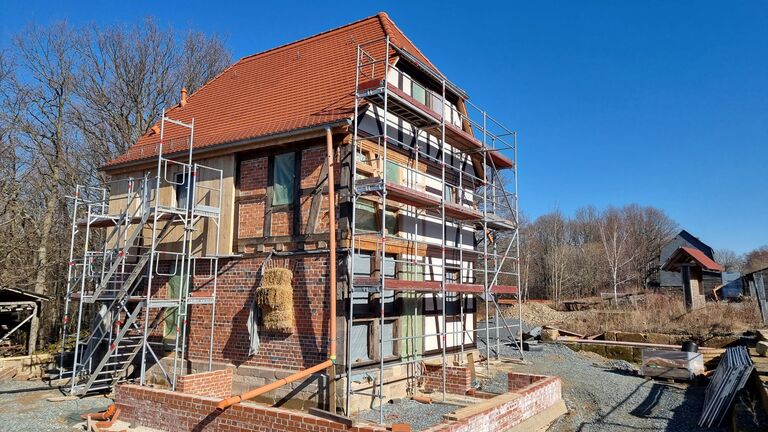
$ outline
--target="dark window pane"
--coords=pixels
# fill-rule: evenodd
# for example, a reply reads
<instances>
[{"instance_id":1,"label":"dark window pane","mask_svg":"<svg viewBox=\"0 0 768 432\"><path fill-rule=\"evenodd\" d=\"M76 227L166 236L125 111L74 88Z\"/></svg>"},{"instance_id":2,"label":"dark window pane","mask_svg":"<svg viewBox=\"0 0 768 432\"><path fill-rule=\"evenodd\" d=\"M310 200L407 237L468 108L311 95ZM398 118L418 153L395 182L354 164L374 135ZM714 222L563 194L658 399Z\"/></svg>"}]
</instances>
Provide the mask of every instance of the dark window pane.
<instances>
[{"instance_id":1,"label":"dark window pane","mask_svg":"<svg viewBox=\"0 0 768 432\"><path fill-rule=\"evenodd\" d=\"M273 179L273 196L272 205L280 205L293 203L295 174L295 153L285 153L274 156Z\"/></svg>"}]
</instances>

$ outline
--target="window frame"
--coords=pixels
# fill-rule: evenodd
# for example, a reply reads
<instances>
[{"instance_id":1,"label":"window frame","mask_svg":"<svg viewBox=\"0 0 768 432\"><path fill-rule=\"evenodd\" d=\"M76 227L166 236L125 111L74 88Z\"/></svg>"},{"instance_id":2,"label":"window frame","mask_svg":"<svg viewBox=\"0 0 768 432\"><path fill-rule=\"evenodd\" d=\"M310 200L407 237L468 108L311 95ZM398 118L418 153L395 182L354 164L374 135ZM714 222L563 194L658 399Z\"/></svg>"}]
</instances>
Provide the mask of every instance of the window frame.
<instances>
[{"instance_id":1,"label":"window frame","mask_svg":"<svg viewBox=\"0 0 768 432\"><path fill-rule=\"evenodd\" d=\"M268 187L271 188L270 200L267 204L271 207L273 211L288 210L292 208L297 201L299 188L300 190L299 178L301 158L298 151L288 151L268 156ZM277 197L276 190L277 163L276 161L278 157L283 157L291 154L293 158L292 168L293 172L290 194L289 195L290 199L286 202L274 203Z\"/></svg>"}]
</instances>

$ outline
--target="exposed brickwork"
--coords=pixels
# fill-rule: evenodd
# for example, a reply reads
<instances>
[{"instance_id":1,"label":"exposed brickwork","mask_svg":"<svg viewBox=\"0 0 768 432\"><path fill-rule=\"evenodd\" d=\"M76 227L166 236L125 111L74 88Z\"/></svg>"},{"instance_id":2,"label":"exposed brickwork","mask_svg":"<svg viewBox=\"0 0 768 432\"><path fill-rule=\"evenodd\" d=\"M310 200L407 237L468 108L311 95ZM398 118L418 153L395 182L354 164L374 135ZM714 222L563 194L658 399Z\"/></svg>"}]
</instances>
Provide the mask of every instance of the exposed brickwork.
<instances>
[{"instance_id":1,"label":"exposed brickwork","mask_svg":"<svg viewBox=\"0 0 768 432\"><path fill-rule=\"evenodd\" d=\"M216 412L215 407L219 399L126 384L117 386L115 401L121 412L121 420L135 424L160 430L179 431L219 431L224 432L247 431L256 431L295 432L299 431L316 432L346 431L357 432L383 432L387 429L370 426L356 426L348 427L342 424L300 412L248 403L241 403L233 406L222 412Z\"/></svg>"},{"instance_id":2,"label":"exposed brickwork","mask_svg":"<svg viewBox=\"0 0 768 432\"><path fill-rule=\"evenodd\" d=\"M218 398L224 398L230 396L232 392L232 383L233 373L232 368L186 375L181 376L177 378L177 384L176 388L178 392Z\"/></svg>"},{"instance_id":3,"label":"exposed brickwork","mask_svg":"<svg viewBox=\"0 0 768 432\"><path fill-rule=\"evenodd\" d=\"M471 373L468 367L446 365L446 391L447 393L464 395L471 386ZM442 392L442 365L425 364L425 389L429 391L438 391Z\"/></svg>"},{"instance_id":4,"label":"exposed brickwork","mask_svg":"<svg viewBox=\"0 0 768 432\"><path fill-rule=\"evenodd\" d=\"M327 233L329 228L329 201L327 193L327 175L320 176L327 157L324 141L319 140L301 151L300 186L302 190L298 204L294 209L300 210L300 232L295 233L293 224L294 210L285 208L272 213L270 236L282 236L302 234L318 234ZM268 155L241 161L239 171L239 208L237 217L238 223L237 238L242 239L261 238L264 234L264 213L269 206L266 200L268 181ZM309 232L309 219L314 195L321 180L322 194L316 224L313 231ZM340 163L336 163L335 168L337 183L340 175ZM336 151L337 162L341 159L340 152Z\"/></svg>"},{"instance_id":5,"label":"exposed brickwork","mask_svg":"<svg viewBox=\"0 0 768 432\"><path fill-rule=\"evenodd\" d=\"M213 352L213 360L226 362L238 366L242 364L290 370L296 370L313 366L327 359L328 303L328 257L324 255L306 255L292 258L295 322L293 331L290 335L273 333L259 329L260 347L258 353L248 357L249 337L247 322L255 288L261 283L259 270L264 256L222 261L218 283ZM188 351L191 359L208 359L210 325L210 306L195 306L190 313L190 333Z\"/></svg>"},{"instance_id":6,"label":"exposed brickwork","mask_svg":"<svg viewBox=\"0 0 768 432\"><path fill-rule=\"evenodd\" d=\"M267 157L261 157L244 160L240 163L239 196L246 196L263 195L266 193L268 170Z\"/></svg>"},{"instance_id":7,"label":"exposed brickwork","mask_svg":"<svg viewBox=\"0 0 768 432\"><path fill-rule=\"evenodd\" d=\"M261 196L248 201L239 202L238 210L238 230L237 234L238 238L253 238L263 236L265 204L266 196Z\"/></svg>"},{"instance_id":8,"label":"exposed brickwork","mask_svg":"<svg viewBox=\"0 0 768 432\"><path fill-rule=\"evenodd\" d=\"M301 412L259 405L246 402L235 405L220 413L214 409L219 399L127 384L117 386L115 401L121 411L121 419L138 425L164 430L227 431L329 431L384 432L385 428L360 424L350 427ZM558 377L526 376L519 374L510 374L508 381L520 386L527 380L529 384L496 397L498 404L457 421L444 421L426 430L430 432L473 432L506 430L558 403L561 399L561 381Z\"/></svg>"},{"instance_id":9,"label":"exposed brickwork","mask_svg":"<svg viewBox=\"0 0 768 432\"><path fill-rule=\"evenodd\" d=\"M510 373L509 382L522 384L526 379L532 382L526 386L515 389L513 393L507 393L495 398L500 400L500 403L486 410L463 419L440 424L426 430L430 432L462 432L501 431L506 430L554 405L561 400L561 381L559 377L549 377L536 375L525 378L519 374Z\"/></svg>"},{"instance_id":10,"label":"exposed brickwork","mask_svg":"<svg viewBox=\"0 0 768 432\"><path fill-rule=\"evenodd\" d=\"M532 384L541 380L549 378L548 376L542 375L538 375L515 373L510 372L508 375L508 391L516 391L524 388Z\"/></svg>"}]
</instances>

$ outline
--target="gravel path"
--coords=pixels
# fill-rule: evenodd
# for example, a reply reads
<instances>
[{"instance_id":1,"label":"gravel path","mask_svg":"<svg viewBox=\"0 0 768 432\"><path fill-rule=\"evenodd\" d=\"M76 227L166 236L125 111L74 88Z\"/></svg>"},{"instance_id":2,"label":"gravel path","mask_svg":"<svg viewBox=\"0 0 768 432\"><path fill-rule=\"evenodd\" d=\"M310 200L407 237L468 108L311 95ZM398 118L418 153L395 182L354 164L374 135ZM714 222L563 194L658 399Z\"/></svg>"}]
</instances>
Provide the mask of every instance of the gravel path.
<instances>
[{"instance_id":1,"label":"gravel path","mask_svg":"<svg viewBox=\"0 0 768 432\"><path fill-rule=\"evenodd\" d=\"M443 421L443 415L456 410L458 406L437 402L430 404L424 404L408 399L403 399L395 403L385 404L383 408L384 418L384 424L403 423L410 424L413 431L419 431L430 427ZM359 413L358 418L368 420L378 424L379 418L379 407Z\"/></svg>"},{"instance_id":2,"label":"gravel path","mask_svg":"<svg viewBox=\"0 0 768 432\"><path fill-rule=\"evenodd\" d=\"M102 396L97 396L61 402L49 402L45 399L63 395L58 389L49 387L41 381L26 381L0 380L0 431L65 431L72 432L75 424L81 422L80 415L89 412L105 410L112 401Z\"/></svg>"},{"instance_id":3,"label":"gravel path","mask_svg":"<svg viewBox=\"0 0 768 432\"><path fill-rule=\"evenodd\" d=\"M606 359L596 355L577 353L562 345L554 344L545 344L542 352L526 352L526 359L531 361L531 365L514 365L516 371L560 376L563 383L564 398L570 413L560 418L550 430L564 432L577 431L584 432L599 431L604 432L643 431L704 431L715 432L721 429L699 429L697 423L703 404L705 386L701 385L673 385L636 376L632 365L626 362ZM482 384L486 390L497 391L505 386L506 376L501 374ZM515 352L509 347L502 347L502 356L515 357Z\"/></svg>"}]
</instances>

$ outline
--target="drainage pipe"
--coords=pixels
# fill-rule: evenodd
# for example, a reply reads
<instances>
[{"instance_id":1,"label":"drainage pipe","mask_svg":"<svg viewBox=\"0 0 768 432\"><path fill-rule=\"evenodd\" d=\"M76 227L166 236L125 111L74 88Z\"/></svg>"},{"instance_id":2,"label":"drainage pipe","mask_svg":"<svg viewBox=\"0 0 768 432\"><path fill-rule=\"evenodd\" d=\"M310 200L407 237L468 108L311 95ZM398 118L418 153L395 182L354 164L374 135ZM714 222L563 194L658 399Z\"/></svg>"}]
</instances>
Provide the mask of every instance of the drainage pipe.
<instances>
[{"instance_id":1,"label":"drainage pipe","mask_svg":"<svg viewBox=\"0 0 768 432\"><path fill-rule=\"evenodd\" d=\"M337 349L336 312L337 297L336 272L337 268L336 251L336 235L335 194L334 158L332 132L330 127L326 127L326 148L327 152L328 180L329 220L329 269L330 275L329 298L329 360L332 362L328 369L329 407L329 411L334 414L336 413L336 353Z\"/></svg>"},{"instance_id":2,"label":"drainage pipe","mask_svg":"<svg viewBox=\"0 0 768 432\"><path fill-rule=\"evenodd\" d=\"M258 396L310 375L328 368L333 364L331 360L326 360L326 361L310 368L296 373L267 385L249 391L240 395L230 397L222 400L217 404L216 408L218 411L222 411L231 406L241 402L241 401L251 399Z\"/></svg>"},{"instance_id":3,"label":"drainage pipe","mask_svg":"<svg viewBox=\"0 0 768 432\"><path fill-rule=\"evenodd\" d=\"M216 409L221 411L244 400L248 400L328 368L328 381L330 401L330 412L336 413L335 369L337 344L336 339L336 231L335 208L335 194L332 131L330 127L326 127L326 138L328 173L329 219L329 264L330 272L329 307L329 359L317 365L284 378L267 385L254 389L237 396L233 396L222 400L217 404Z\"/></svg>"}]
</instances>

